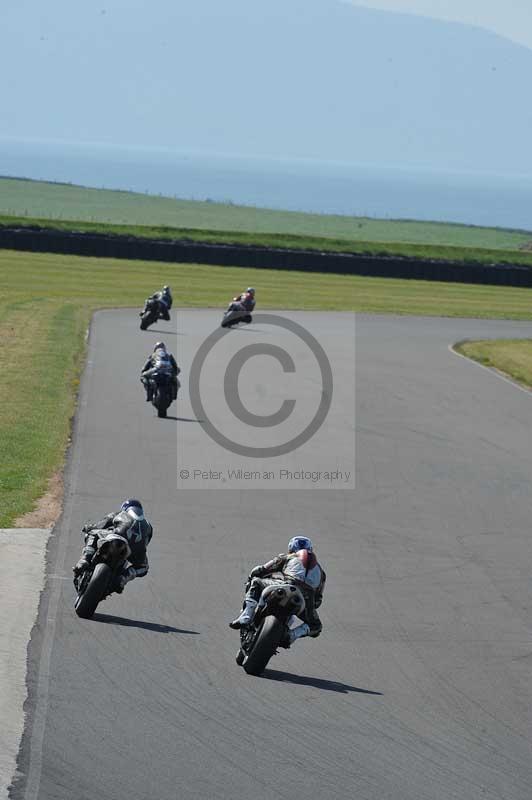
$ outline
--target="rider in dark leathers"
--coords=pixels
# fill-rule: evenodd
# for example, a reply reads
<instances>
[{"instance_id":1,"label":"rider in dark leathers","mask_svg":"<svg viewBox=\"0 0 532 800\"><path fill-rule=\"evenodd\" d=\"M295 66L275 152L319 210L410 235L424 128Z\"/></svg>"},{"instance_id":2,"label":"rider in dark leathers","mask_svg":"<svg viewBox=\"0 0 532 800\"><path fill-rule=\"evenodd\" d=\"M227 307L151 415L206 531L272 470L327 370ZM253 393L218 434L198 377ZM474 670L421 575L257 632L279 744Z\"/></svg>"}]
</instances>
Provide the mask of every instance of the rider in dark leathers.
<instances>
[{"instance_id":1,"label":"rider in dark leathers","mask_svg":"<svg viewBox=\"0 0 532 800\"><path fill-rule=\"evenodd\" d=\"M151 540L153 532L152 526L144 516L143 508L139 500L133 499L128 499L123 502L119 511L109 513L101 520L96 523L88 523L83 526L84 544L81 557L73 569L76 578L88 567L97 549L98 539L111 531L121 536L127 540L131 551L128 561L124 565L119 575L117 584L113 590L120 593L128 582L136 578L143 577L148 573L149 566L147 555L147 547Z\"/></svg>"},{"instance_id":2,"label":"rider in dark leathers","mask_svg":"<svg viewBox=\"0 0 532 800\"><path fill-rule=\"evenodd\" d=\"M164 286L161 290L156 292L149 297L146 302L150 300L156 300L159 304L159 317L167 321L170 320L169 310L171 309L173 301L171 291L169 286ZM140 313L141 317L147 307L145 305L144 311Z\"/></svg>"},{"instance_id":3,"label":"rider in dark leathers","mask_svg":"<svg viewBox=\"0 0 532 800\"><path fill-rule=\"evenodd\" d=\"M305 636L318 637L322 630L322 624L316 609L321 605L326 577L325 572L319 564L313 551L312 541L304 536L296 536L291 539L288 545L288 552L280 555L263 565L256 566L250 573L248 587L244 600L244 610L229 626L235 630L249 624L253 619L257 605L263 591L267 586L282 582L295 584L301 591L305 600L305 608L302 618L304 623L290 630L288 645Z\"/></svg>"},{"instance_id":4,"label":"rider in dark leathers","mask_svg":"<svg viewBox=\"0 0 532 800\"><path fill-rule=\"evenodd\" d=\"M162 341L155 344L153 352L148 358L141 371L141 380L146 390L146 400L151 402L153 389L153 384L150 380L150 374L152 370L161 370L166 371L171 375L173 400L177 399L177 393L179 386L179 382L177 378L181 371L177 364L173 355L167 351L165 344Z\"/></svg>"},{"instance_id":5,"label":"rider in dark leathers","mask_svg":"<svg viewBox=\"0 0 532 800\"><path fill-rule=\"evenodd\" d=\"M164 300L169 310L171 309L173 303L173 299L170 288L169 286L163 286L161 293L162 297Z\"/></svg>"}]
</instances>

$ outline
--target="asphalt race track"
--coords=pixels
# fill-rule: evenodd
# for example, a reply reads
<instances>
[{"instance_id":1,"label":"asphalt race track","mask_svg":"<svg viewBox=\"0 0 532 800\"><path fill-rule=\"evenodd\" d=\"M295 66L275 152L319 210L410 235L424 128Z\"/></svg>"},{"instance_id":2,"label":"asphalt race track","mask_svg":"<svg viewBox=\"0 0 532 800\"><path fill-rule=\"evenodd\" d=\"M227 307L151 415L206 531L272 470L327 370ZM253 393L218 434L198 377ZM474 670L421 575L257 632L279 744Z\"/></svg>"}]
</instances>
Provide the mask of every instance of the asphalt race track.
<instances>
[{"instance_id":1,"label":"asphalt race track","mask_svg":"<svg viewBox=\"0 0 532 800\"><path fill-rule=\"evenodd\" d=\"M181 429L202 448L205 435L190 406L183 373L183 395L169 411L179 419L158 420L143 397L137 372L157 338L163 338L185 365L192 331L217 327L221 314L213 311L178 311L178 333L172 323L158 323L156 332L140 333L135 312L99 313L94 318L67 476L66 508L50 545L47 585L30 647L28 722L19 759L21 776L10 795L15 800L218 800L340 798L363 800L530 800L532 793L532 733L531 462L532 395L448 351L449 344L463 338L532 336L531 323L356 316L356 490L217 491L176 490L176 433ZM233 662L239 636L226 625L239 609L241 585L251 566L283 550L294 531L309 532L328 575L321 638L304 640L275 657L263 678L250 678ZM126 495L140 496L156 531L150 550L150 573L104 603L92 622L74 616L71 568L79 556L81 523L107 513ZM350 315L310 313L292 314L320 339L336 326L349 331ZM252 327L229 335L252 338ZM331 435L331 457L340 442Z\"/></svg>"}]
</instances>

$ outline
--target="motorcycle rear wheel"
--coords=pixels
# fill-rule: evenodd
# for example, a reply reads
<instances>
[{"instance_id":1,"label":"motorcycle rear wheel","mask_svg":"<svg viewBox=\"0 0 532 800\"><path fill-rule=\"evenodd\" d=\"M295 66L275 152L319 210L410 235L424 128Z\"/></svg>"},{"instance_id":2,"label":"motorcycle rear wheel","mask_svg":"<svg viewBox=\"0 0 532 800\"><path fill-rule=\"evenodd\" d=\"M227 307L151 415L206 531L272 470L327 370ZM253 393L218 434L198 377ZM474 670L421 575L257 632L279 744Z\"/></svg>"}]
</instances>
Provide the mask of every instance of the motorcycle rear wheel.
<instances>
[{"instance_id":1,"label":"motorcycle rear wheel","mask_svg":"<svg viewBox=\"0 0 532 800\"><path fill-rule=\"evenodd\" d=\"M83 594L77 596L75 603L75 610L79 618L89 619L93 616L99 603L108 593L113 574L111 569L106 563L98 563L95 568L92 576L87 588Z\"/></svg>"},{"instance_id":2,"label":"motorcycle rear wheel","mask_svg":"<svg viewBox=\"0 0 532 800\"><path fill-rule=\"evenodd\" d=\"M258 676L265 670L270 659L275 653L283 636L284 630L283 624L275 617L271 615L265 618L250 654L245 659L242 665L247 674Z\"/></svg>"}]
</instances>

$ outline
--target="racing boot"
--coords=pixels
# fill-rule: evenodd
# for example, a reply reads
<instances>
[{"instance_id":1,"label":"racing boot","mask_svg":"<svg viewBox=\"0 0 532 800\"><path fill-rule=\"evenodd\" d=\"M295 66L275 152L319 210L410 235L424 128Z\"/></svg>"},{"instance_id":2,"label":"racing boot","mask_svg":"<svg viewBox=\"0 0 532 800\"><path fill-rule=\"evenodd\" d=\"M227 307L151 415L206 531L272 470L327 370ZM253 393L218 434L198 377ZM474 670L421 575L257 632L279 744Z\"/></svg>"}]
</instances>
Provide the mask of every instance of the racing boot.
<instances>
[{"instance_id":1,"label":"racing boot","mask_svg":"<svg viewBox=\"0 0 532 800\"><path fill-rule=\"evenodd\" d=\"M95 552L95 547L90 545L86 545L82 550L82 554L79 560L73 569L74 576L77 577L85 571L89 566L93 556Z\"/></svg>"},{"instance_id":2,"label":"racing boot","mask_svg":"<svg viewBox=\"0 0 532 800\"><path fill-rule=\"evenodd\" d=\"M306 623L304 623L292 629L290 629L288 639L290 645L294 643L298 639L309 635L310 631L309 625Z\"/></svg>"},{"instance_id":3,"label":"racing boot","mask_svg":"<svg viewBox=\"0 0 532 800\"><path fill-rule=\"evenodd\" d=\"M229 623L229 627L237 630L244 626L248 625L252 622L258 602L252 598L246 598L243 610L239 616L233 621Z\"/></svg>"}]
</instances>

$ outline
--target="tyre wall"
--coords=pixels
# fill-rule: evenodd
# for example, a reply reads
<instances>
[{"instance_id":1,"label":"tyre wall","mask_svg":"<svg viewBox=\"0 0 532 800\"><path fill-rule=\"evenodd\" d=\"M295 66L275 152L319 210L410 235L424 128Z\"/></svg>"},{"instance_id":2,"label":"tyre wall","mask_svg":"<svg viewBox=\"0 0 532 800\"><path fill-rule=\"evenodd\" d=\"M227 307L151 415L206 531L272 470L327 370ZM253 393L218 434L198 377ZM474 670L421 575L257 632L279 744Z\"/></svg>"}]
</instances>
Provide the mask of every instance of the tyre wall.
<instances>
[{"instance_id":1,"label":"tyre wall","mask_svg":"<svg viewBox=\"0 0 532 800\"><path fill-rule=\"evenodd\" d=\"M180 263L193 263L314 272L437 281L532 287L532 269L526 266L495 264L491 265L425 260L410 258L289 250L264 247L199 243L186 241L155 240L124 236L57 231L49 229L21 228L0 228L0 248L6 249L99 257L149 260Z\"/></svg>"}]
</instances>

